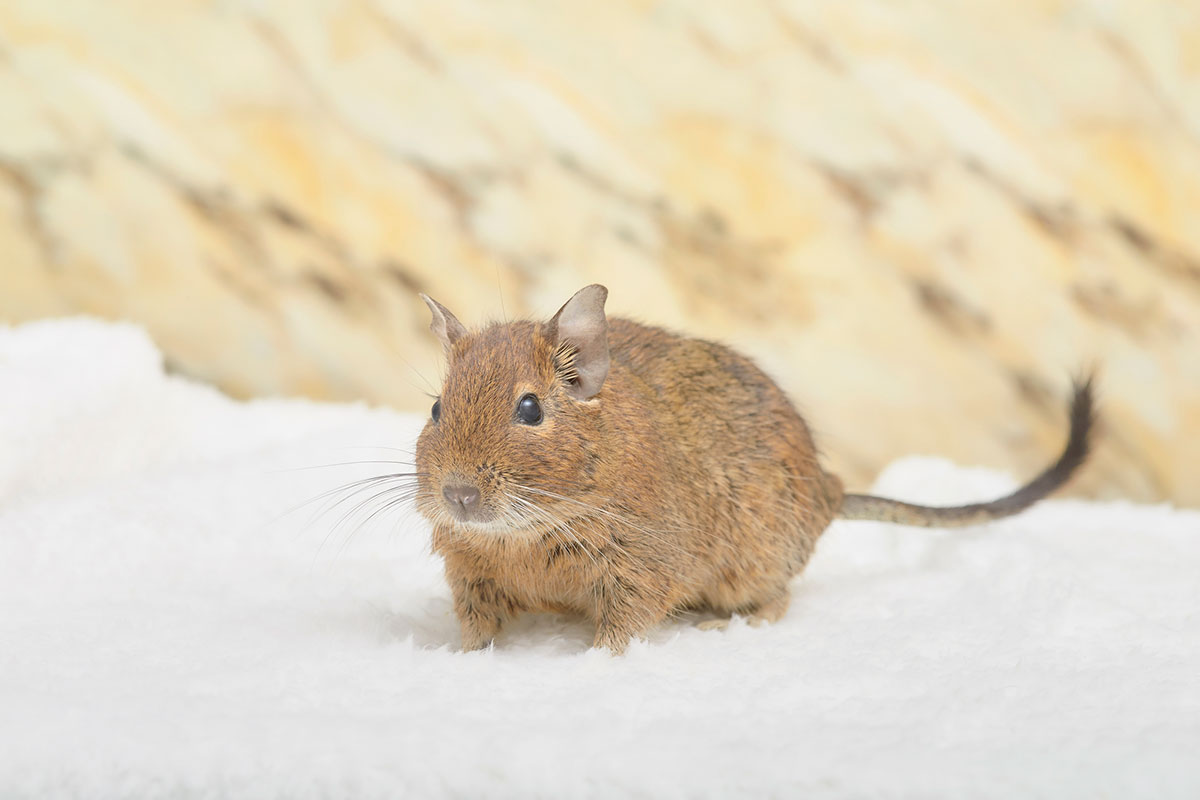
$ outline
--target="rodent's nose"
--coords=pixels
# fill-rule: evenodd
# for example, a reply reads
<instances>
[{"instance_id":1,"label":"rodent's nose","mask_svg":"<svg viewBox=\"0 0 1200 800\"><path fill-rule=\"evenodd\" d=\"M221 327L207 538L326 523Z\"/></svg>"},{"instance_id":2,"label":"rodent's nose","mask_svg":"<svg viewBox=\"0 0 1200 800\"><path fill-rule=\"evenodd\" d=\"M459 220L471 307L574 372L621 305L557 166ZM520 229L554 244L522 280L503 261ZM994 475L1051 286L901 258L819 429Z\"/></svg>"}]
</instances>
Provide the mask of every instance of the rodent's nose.
<instances>
[{"instance_id":1,"label":"rodent's nose","mask_svg":"<svg viewBox=\"0 0 1200 800\"><path fill-rule=\"evenodd\" d=\"M480 497L480 493L478 489L472 486L458 485L448 485L443 488L443 495L449 503L460 507L465 511L471 511L478 502Z\"/></svg>"}]
</instances>

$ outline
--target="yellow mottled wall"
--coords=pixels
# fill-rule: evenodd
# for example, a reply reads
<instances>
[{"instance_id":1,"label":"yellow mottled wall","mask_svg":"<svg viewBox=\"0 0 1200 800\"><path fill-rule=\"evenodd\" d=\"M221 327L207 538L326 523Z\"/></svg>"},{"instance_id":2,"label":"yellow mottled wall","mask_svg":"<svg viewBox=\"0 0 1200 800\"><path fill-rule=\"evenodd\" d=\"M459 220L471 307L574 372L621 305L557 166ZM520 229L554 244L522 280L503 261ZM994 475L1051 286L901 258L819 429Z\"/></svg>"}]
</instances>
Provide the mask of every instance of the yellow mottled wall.
<instances>
[{"instance_id":1,"label":"yellow mottled wall","mask_svg":"<svg viewBox=\"0 0 1200 800\"><path fill-rule=\"evenodd\" d=\"M834 466L860 487L889 459L917 451L1029 473L1059 446L1068 373L1086 364L1102 363L1105 440L1077 492L1200 504L1200 9L1200 2L1004 0L981 2L514 2L10 0L0 5L0 321L83 313L144 323L176 369L238 395L296 394L424 408L440 367L417 291L431 293L465 319L550 313L577 287L596 280L610 285L610 310L730 342L753 354L792 394L813 423Z\"/></svg>"}]
</instances>

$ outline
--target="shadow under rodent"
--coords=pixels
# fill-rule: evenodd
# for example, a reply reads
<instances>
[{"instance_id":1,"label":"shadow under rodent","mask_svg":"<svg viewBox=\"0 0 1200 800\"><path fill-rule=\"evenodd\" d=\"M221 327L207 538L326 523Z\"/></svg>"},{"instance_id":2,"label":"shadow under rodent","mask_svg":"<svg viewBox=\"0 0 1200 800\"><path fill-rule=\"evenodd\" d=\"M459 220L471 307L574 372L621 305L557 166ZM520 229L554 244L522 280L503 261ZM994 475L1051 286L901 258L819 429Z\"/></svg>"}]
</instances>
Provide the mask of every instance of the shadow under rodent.
<instances>
[{"instance_id":1,"label":"shadow under rodent","mask_svg":"<svg viewBox=\"0 0 1200 800\"><path fill-rule=\"evenodd\" d=\"M724 346L605 315L606 288L595 284L578 291L548 322L517 321L469 332L446 308L422 294L449 363L444 386L416 446L417 508L433 525L433 548L443 556L465 650L487 647L508 619L530 610L580 614L596 623L595 645L617 653L673 613L685 609L747 615L753 623L778 620L788 608L790 580L804 569L818 538L835 516L932 526L973 524L1017 513L1061 486L1086 458L1093 417L1091 380L1077 382L1071 405L1069 441L1057 462L1010 496L986 503L938 509L868 495L844 494L841 480L822 469L808 428L780 388L747 358Z\"/></svg>"}]
</instances>

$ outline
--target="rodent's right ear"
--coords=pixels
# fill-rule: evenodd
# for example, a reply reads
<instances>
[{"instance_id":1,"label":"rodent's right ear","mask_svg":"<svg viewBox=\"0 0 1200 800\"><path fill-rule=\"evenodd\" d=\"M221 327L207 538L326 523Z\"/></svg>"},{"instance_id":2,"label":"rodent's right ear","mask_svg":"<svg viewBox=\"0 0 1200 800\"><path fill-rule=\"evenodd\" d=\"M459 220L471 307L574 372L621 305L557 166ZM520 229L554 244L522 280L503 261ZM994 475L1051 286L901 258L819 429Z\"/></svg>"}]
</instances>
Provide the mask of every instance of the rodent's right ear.
<instances>
[{"instance_id":1,"label":"rodent's right ear","mask_svg":"<svg viewBox=\"0 0 1200 800\"><path fill-rule=\"evenodd\" d=\"M569 394L579 400L587 400L598 394L610 369L610 354L607 341L607 323L604 308L608 290L600 284L593 284L580 290L557 312L548 325L557 344L568 344L573 346L574 355L570 363L571 380L567 390Z\"/></svg>"},{"instance_id":2,"label":"rodent's right ear","mask_svg":"<svg viewBox=\"0 0 1200 800\"><path fill-rule=\"evenodd\" d=\"M467 330L451 312L433 299L422 293L420 296L430 309L431 317L430 329L442 343L445 353L449 354L454 343L467 334Z\"/></svg>"}]
</instances>

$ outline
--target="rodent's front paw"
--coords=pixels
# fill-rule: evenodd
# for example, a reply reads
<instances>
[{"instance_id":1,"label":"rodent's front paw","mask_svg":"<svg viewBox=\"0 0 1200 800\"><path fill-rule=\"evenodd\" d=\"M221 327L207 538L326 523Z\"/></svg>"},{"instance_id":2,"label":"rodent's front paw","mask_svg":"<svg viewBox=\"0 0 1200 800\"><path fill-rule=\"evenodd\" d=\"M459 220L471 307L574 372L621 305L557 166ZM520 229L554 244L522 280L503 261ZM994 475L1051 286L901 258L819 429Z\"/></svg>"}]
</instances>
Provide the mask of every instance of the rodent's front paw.
<instances>
[{"instance_id":1,"label":"rodent's front paw","mask_svg":"<svg viewBox=\"0 0 1200 800\"><path fill-rule=\"evenodd\" d=\"M498 630L494 629L488 630L474 624L464 623L461 627L461 652L468 652L488 649L493 644L494 638Z\"/></svg>"},{"instance_id":2,"label":"rodent's front paw","mask_svg":"<svg viewBox=\"0 0 1200 800\"><path fill-rule=\"evenodd\" d=\"M468 638L464 637L461 648L461 652L468 652L488 649L492 644L494 640L490 637L485 637L480 636Z\"/></svg>"},{"instance_id":3,"label":"rodent's front paw","mask_svg":"<svg viewBox=\"0 0 1200 800\"><path fill-rule=\"evenodd\" d=\"M631 634L617 631L611 629L603 630L598 631L593 643L593 648L606 649L614 656L623 655L629 644L632 638Z\"/></svg>"}]
</instances>

